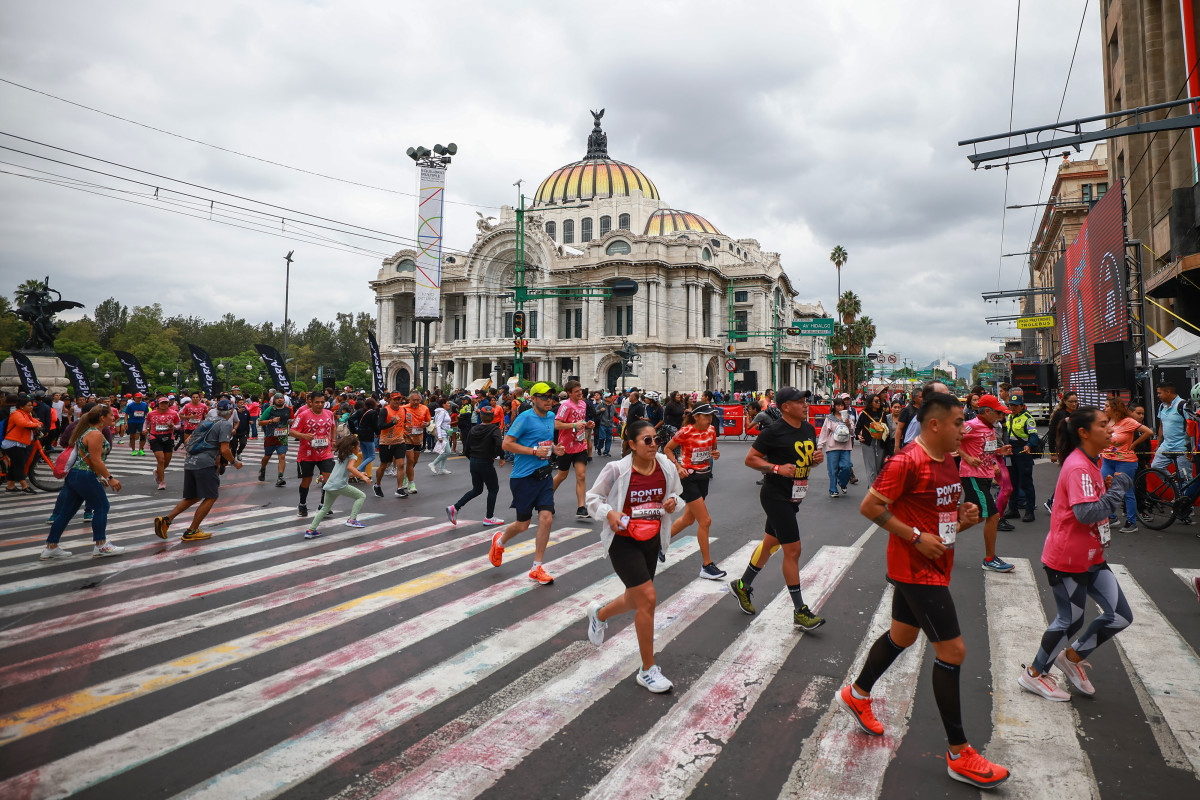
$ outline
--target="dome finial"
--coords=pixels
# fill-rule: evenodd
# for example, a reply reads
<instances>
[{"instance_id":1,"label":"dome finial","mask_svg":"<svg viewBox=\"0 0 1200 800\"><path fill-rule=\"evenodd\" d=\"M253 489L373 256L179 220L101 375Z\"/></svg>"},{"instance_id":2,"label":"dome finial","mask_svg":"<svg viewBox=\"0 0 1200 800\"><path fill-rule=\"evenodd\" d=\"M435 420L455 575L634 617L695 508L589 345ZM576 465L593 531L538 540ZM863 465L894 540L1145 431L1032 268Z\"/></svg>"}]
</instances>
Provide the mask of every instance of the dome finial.
<instances>
[{"instance_id":1,"label":"dome finial","mask_svg":"<svg viewBox=\"0 0 1200 800\"><path fill-rule=\"evenodd\" d=\"M585 159L608 159L607 146L607 137L600 126L600 121L604 115L605 109L597 111L593 110L591 111L594 121L594 127L588 138L588 148Z\"/></svg>"}]
</instances>

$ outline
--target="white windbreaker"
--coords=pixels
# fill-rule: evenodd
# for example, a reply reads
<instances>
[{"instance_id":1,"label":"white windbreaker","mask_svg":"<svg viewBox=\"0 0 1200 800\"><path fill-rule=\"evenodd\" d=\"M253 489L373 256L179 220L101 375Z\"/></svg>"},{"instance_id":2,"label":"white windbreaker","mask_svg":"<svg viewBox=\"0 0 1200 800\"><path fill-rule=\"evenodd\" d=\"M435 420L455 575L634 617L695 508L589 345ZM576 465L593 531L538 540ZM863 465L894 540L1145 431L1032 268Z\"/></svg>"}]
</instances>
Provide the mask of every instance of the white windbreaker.
<instances>
[{"instance_id":1,"label":"white windbreaker","mask_svg":"<svg viewBox=\"0 0 1200 800\"><path fill-rule=\"evenodd\" d=\"M590 516L602 523L601 538L605 551L609 549L615 534L607 520L608 511L616 510L619 514L624 507L632 471L632 455L627 455L623 459L607 463L593 485L586 493L586 507ZM664 455L656 452L656 459L666 479L665 498L675 498L677 513L682 511L684 504L681 494L682 489L681 482L674 464ZM660 544L664 554L668 549L671 537L670 532L672 522L675 515L666 513L665 508L660 529Z\"/></svg>"}]
</instances>

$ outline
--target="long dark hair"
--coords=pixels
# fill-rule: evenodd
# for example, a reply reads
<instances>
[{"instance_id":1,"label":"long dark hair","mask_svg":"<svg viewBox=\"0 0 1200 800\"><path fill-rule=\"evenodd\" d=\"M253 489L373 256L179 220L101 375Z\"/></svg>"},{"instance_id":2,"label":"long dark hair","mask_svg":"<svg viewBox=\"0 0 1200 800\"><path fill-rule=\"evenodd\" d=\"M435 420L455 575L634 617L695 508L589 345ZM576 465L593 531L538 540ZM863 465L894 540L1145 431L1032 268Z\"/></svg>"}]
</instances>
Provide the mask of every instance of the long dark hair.
<instances>
[{"instance_id":1,"label":"long dark hair","mask_svg":"<svg viewBox=\"0 0 1200 800\"><path fill-rule=\"evenodd\" d=\"M1060 465L1064 464L1067 457L1081 445L1080 431L1091 427L1097 416L1102 412L1094 406L1079 406L1060 426L1061 434L1058 438L1059 451L1058 456Z\"/></svg>"},{"instance_id":2,"label":"long dark hair","mask_svg":"<svg viewBox=\"0 0 1200 800\"><path fill-rule=\"evenodd\" d=\"M345 462L358 448L360 443L358 437L353 434L349 434L339 438L335 444L337 458L339 462Z\"/></svg>"},{"instance_id":3,"label":"long dark hair","mask_svg":"<svg viewBox=\"0 0 1200 800\"><path fill-rule=\"evenodd\" d=\"M1066 407L1067 400L1071 397L1077 397L1077 393L1073 391L1067 391L1062 396L1058 405L1054 412L1065 411Z\"/></svg>"},{"instance_id":4,"label":"long dark hair","mask_svg":"<svg viewBox=\"0 0 1200 800\"><path fill-rule=\"evenodd\" d=\"M72 432L68 442L68 447L75 445L84 433L90 430L99 424L100 420L112 410L111 406L104 404L97 404L84 414L80 418Z\"/></svg>"}]
</instances>

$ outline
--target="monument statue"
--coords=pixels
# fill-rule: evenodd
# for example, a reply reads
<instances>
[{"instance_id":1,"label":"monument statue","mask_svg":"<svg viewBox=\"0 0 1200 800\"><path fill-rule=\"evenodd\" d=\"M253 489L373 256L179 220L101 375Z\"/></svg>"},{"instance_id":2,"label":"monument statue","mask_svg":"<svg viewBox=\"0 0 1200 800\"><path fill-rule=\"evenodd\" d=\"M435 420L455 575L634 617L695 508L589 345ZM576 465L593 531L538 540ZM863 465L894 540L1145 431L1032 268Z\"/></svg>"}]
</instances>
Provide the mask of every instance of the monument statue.
<instances>
[{"instance_id":1,"label":"monument statue","mask_svg":"<svg viewBox=\"0 0 1200 800\"><path fill-rule=\"evenodd\" d=\"M82 303L63 300L59 292L50 288L48 275L44 282L32 281L33 285L20 288L16 293L18 304L15 311L9 311L28 324L30 329L29 337L20 351L24 353L54 355L53 344L60 330L53 320L54 315L67 309L84 307Z\"/></svg>"},{"instance_id":2,"label":"monument statue","mask_svg":"<svg viewBox=\"0 0 1200 800\"><path fill-rule=\"evenodd\" d=\"M585 159L608 159L607 146L607 137L600 126L600 121L604 116L605 108L598 111L592 110L591 112L594 122L594 127L588 138L588 148Z\"/></svg>"}]
</instances>

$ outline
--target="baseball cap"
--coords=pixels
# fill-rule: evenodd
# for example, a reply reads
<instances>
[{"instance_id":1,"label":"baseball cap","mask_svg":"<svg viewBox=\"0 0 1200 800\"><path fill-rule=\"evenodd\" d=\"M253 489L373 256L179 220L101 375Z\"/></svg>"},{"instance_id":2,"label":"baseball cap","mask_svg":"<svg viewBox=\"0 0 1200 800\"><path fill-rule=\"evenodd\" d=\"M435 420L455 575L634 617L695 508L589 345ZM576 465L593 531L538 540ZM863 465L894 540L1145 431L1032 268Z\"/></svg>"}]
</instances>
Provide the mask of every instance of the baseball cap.
<instances>
[{"instance_id":1,"label":"baseball cap","mask_svg":"<svg viewBox=\"0 0 1200 800\"><path fill-rule=\"evenodd\" d=\"M159 403L169 402L169 399L165 396L159 396L156 400L156 404Z\"/></svg>"},{"instance_id":2,"label":"baseball cap","mask_svg":"<svg viewBox=\"0 0 1200 800\"><path fill-rule=\"evenodd\" d=\"M389 399L403 398L405 397L404 393L398 391L394 391L389 395Z\"/></svg>"},{"instance_id":3,"label":"baseball cap","mask_svg":"<svg viewBox=\"0 0 1200 800\"><path fill-rule=\"evenodd\" d=\"M554 397L553 391L547 383L543 382L538 382L531 387L529 391L532 396L541 396Z\"/></svg>"},{"instance_id":4,"label":"baseball cap","mask_svg":"<svg viewBox=\"0 0 1200 800\"><path fill-rule=\"evenodd\" d=\"M123 396L127 399L132 399L133 395L131 394L127 393Z\"/></svg>"},{"instance_id":5,"label":"baseball cap","mask_svg":"<svg viewBox=\"0 0 1200 800\"><path fill-rule=\"evenodd\" d=\"M144 397L143 393L139 392L137 392L132 396L135 398L140 398Z\"/></svg>"},{"instance_id":6,"label":"baseball cap","mask_svg":"<svg viewBox=\"0 0 1200 800\"><path fill-rule=\"evenodd\" d=\"M1009 403L1011 405L1024 405L1023 394L1019 393L1011 393Z\"/></svg>"},{"instance_id":7,"label":"baseball cap","mask_svg":"<svg viewBox=\"0 0 1200 800\"><path fill-rule=\"evenodd\" d=\"M988 408L1004 414L1010 413L1009 409L1003 404L999 400L995 395L987 394L980 397L977 405L982 408Z\"/></svg>"},{"instance_id":8,"label":"baseball cap","mask_svg":"<svg viewBox=\"0 0 1200 800\"><path fill-rule=\"evenodd\" d=\"M781 406L785 403L795 401L807 401L811 395L811 392L807 390L799 390L794 387L789 386L785 386L778 391L775 398L777 406Z\"/></svg>"},{"instance_id":9,"label":"baseball cap","mask_svg":"<svg viewBox=\"0 0 1200 800\"><path fill-rule=\"evenodd\" d=\"M222 399L218 401L218 402L216 407L218 411L224 411L231 410L235 407L232 401L228 399Z\"/></svg>"},{"instance_id":10,"label":"baseball cap","mask_svg":"<svg viewBox=\"0 0 1200 800\"><path fill-rule=\"evenodd\" d=\"M713 407L707 403L701 403L692 408L692 415L699 414L712 415L714 411Z\"/></svg>"},{"instance_id":11,"label":"baseball cap","mask_svg":"<svg viewBox=\"0 0 1200 800\"><path fill-rule=\"evenodd\" d=\"M481 422L489 423L493 421L494 415L496 410L492 407L488 406L479 408L478 411Z\"/></svg>"}]
</instances>

